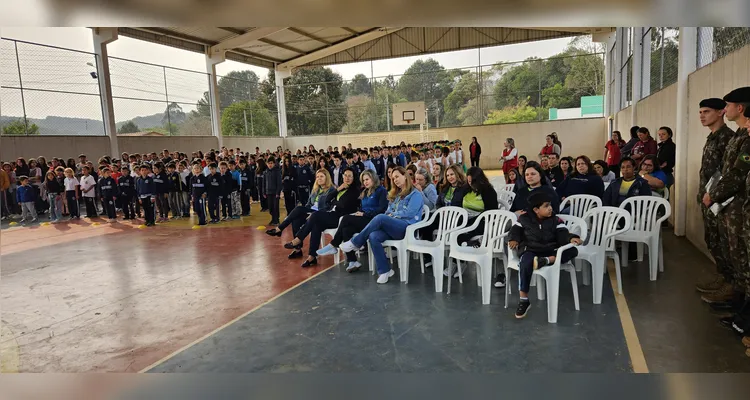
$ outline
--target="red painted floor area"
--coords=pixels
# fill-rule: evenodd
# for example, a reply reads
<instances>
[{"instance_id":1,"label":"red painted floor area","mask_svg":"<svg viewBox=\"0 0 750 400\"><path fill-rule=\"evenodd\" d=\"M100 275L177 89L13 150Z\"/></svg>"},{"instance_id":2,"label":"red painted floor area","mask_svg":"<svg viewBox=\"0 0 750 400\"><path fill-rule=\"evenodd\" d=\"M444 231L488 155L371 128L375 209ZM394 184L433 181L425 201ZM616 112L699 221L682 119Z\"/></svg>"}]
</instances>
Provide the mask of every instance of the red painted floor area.
<instances>
[{"instance_id":1,"label":"red painted floor area","mask_svg":"<svg viewBox=\"0 0 750 400\"><path fill-rule=\"evenodd\" d=\"M0 232L1 273L0 288L3 328L2 351L17 353L17 370L23 372L136 372L146 367L332 265L332 256L319 259L320 267L300 269L300 260L288 260L283 244L292 238L289 228L282 238L272 238L256 228L259 222L268 222L268 213L254 217L193 230L190 222L183 220L144 229L130 223L92 225L87 221L34 228L13 227ZM4 365L4 371L13 370L12 366Z\"/></svg>"}]
</instances>

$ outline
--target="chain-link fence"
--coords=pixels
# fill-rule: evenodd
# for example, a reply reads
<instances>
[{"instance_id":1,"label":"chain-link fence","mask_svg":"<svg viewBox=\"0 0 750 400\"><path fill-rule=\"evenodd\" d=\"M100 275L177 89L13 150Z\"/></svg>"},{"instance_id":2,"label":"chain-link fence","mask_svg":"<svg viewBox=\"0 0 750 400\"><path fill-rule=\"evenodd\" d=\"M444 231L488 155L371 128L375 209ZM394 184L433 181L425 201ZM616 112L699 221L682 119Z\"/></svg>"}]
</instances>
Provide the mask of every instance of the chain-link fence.
<instances>
[{"instance_id":1,"label":"chain-link fence","mask_svg":"<svg viewBox=\"0 0 750 400\"><path fill-rule=\"evenodd\" d=\"M723 57L749 44L750 44L750 28L746 27L707 27L705 28L699 28L697 45L698 51L697 67L702 67Z\"/></svg>"},{"instance_id":2,"label":"chain-link fence","mask_svg":"<svg viewBox=\"0 0 750 400\"><path fill-rule=\"evenodd\" d=\"M155 135L212 136L210 111L211 103L208 93L209 83L209 75L205 73L129 60L109 56L109 66L110 70L114 112L118 134L125 135Z\"/></svg>"},{"instance_id":3,"label":"chain-link fence","mask_svg":"<svg viewBox=\"0 0 750 400\"><path fill-rule=\"evenodd\" d=\"M394 126L392 111L393 103L423 102L426 112L424 117L418 116L414 123L423 124L430 129L450 127L483 125L603 116L605 82L603 49L585 43L572 46L556 57L454 69L445 69L436 61L431 59L414 61L405 74L371 78L361 74L349 81L337 80L318 80L334 73L329 70L318 68L298 71L284 84L289 135L328 134L389 131L415 129L417 126Z\"/></svg>"},{"instance_id":4,"label":"chain-link fence","mask_svg":"<svg viewBox=\"0 0 750 400\"><path fill-rule=\"evenodd\" d=\"M641 88L642 96L645 97L662 89L676 82L678 75L679 30L680 28L662 27L650 27L644 31L643 40L643 53L641 69L642 78L641 83Z\"/></svg>"},{"instance_id":5,"label":"chain-link fence","mask_svg":"<svg viewBox=\"0 0 750 400\"><path fill-rule=\"evenodd\" d=\"M2 38L0 42L0 122L0 132L4 135L105 135L100 98L99 84L96 76L97 60L96 54Z\"/></svg>"}]
</instances>

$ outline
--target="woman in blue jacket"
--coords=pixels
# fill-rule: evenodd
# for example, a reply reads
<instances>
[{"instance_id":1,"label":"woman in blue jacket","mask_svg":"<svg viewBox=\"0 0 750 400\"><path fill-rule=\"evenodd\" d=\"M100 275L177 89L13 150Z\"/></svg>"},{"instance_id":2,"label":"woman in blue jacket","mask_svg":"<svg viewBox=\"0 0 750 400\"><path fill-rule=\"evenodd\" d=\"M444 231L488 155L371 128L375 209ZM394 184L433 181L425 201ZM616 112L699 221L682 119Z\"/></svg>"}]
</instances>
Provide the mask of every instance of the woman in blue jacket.
<instances>
[{"instance_id":1,"label":"woman in blue jacket","mask_svg":"<svg viewBox=\"0 0 750 400\"><path fill-rule=\"evenodd\" d=\"M601 198L604 192L604 184L602 178L597 175L591 162L587 156L581 155L575 161L575 172L566 177L564 181L559 185L556 191L561 200L572 195L592 195Z\"/></svg>"},{"instance_id":2,"label":"woman in blue jacket","mask_svg":"<svg viewBox=\"0 0 750 400\"><path fill-rule=\"evenodd\" d=\"M321 249L317 251L317 255L332 255L338 253L338 247L344 242L349 240L357 233L364 229L371 220L376 216L385 212L388 206L387 191L381 184L378 175L372 171L366 170L361 173L360 178L363 188L360 195L361 205L360 210L352 214L344 215L339 224L335 235L330 243ZM346 252L346 256L348 261L347 272L355 272L361 267L361 263L357 262L356 251Z\"/></svg>"},{"instance_id":3,"label":"woman in blue jacket","mask_svg":"<svg viewBox=\"0 0 750 400\"><path fill-rule=\"evenodd\" d=\"M617 207L628 198L635 196L651 196L652 192L648 182L637 174L635 170L635 161L628 157L623 157L620 162L620 171L621 177L610 184L605 191L602 200L604 206L610 206Z\"/></svg>"},{"instance_id":4,"label":"woman in blue jacket","mask_svg":"<svg viewBox=\"0 0 750 400\"><path fill-rule=\"evenodd\" d=\"M282 223L275 228L267 230L265 233L271 236L281 236L282 231L291 224L293 228L293 234L296 234L305 222L310 214L316 211L322 210L324 211L328 209L328 198L332 193L336 192L336 188L332 184L331 178L327 169L319 169L316 173L316 180L307 203L304 205L295 207ZM299 255L293 253L295 258Z\"/></svg>"},{"instance_id":5,"label":"woman in blue jacket","mask_svg":"<svg viewBox=\"0 0 750 400\"><path fill-rule=\"evenodd\" d=\"M379 276L377 280L379 284L387 283L389 278L395 274L386 257L382 244L385 240L400 240L404 238L408 226L421 220L424 202L421 193L412 187L412 183L403 167L396 167L392 173L393 187L388 196L390 202L385 214L378 215L357 235L349 241L342 243L341 249L346 252L350 252L360 248L369 240L370 248L374 258Z\"/></svg>"}]
</instances>

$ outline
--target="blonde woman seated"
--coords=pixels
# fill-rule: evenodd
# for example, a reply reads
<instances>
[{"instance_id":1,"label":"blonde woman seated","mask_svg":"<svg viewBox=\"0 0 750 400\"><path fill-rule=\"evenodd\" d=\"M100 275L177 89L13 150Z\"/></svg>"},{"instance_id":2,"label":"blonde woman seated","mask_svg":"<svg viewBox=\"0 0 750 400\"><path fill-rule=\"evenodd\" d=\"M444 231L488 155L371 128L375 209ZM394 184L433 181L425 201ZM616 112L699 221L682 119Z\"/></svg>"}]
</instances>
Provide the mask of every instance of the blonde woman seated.
<instances>
[{"instance_id":1,"label":"blonde woman seated","mask_svg":"<svg viewBox=\"0 0 750 400\"><path fill-rule=\"evenodd\" d=\"M392 173L393 187L388 196L390 202L385 214L378 215L358 234L349 241L342 244L340 248L345 252L350 252L360 248L369 241L379 277L376 282L382 284L387 283L389 278L395 274L390 265L385 253L382 243L387 240L400 240L404 238L407 227L421 220L424 202L421 193L413 187L405 169L397 166Z\"/></svg>"}]
</instances>

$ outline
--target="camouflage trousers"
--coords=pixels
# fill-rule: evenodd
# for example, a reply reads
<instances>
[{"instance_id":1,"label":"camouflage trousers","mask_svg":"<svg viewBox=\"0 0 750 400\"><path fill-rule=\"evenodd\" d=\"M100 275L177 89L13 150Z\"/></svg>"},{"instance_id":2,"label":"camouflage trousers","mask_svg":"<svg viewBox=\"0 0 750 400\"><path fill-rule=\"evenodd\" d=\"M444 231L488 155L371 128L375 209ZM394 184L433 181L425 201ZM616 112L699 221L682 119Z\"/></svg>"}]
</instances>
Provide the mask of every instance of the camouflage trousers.
<instances>
[{"instance_id":1,"label":"camouflage trousers","mask_svg":"<svg viewBox=\"0 0 750 400\"><path fill-rule=\"evenodd\" d=\"M723 219L720 225L720 239L724 247L728 248L733 275L733 282L736 290L745 291L745 293L750 293L750 265L748 265L747 248L744 232L744 219L743 207L744 199L735 198L718 216Z\"/></svg>"},{"instance_id":2,"label":"camouflage trousers","mask_svg":"<svg viewBox=\"0 0 750 400\"><path fill-rule=\"evenodd\" d=\"M721 241L720 224L723 215L716 216L708 208L701 204L700 206L703 214L704 230L704 239L708 249L714 260L717 266L717 273L723 276L727 282L734 282L734 272L730 260L730 254L728 246L728 241Z\"/></svg>"}]
</instances>

